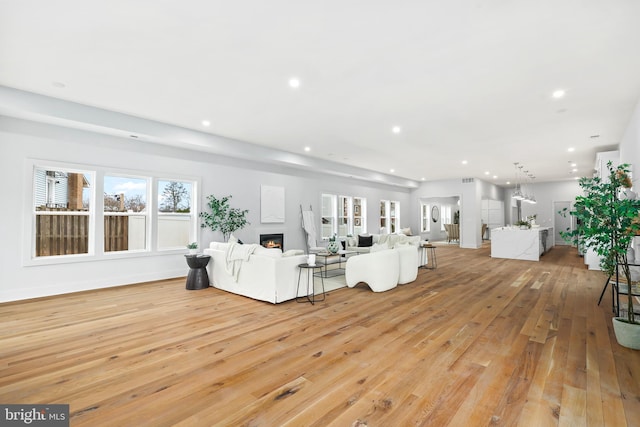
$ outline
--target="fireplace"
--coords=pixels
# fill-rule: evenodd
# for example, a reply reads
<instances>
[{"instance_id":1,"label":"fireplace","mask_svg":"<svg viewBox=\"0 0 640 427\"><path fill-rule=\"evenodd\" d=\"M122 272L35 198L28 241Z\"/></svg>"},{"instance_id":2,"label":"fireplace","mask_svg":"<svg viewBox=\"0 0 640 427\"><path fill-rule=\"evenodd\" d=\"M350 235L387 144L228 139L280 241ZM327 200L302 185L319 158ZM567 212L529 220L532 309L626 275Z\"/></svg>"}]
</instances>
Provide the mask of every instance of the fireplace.
<instances>
[{"instance_id":1,"label":"fireplace","mask_svg":"<svg viewBox=\"0 0 640 427\"><path fill-rule=\"evenodd\" d=\"M278 248L283 250L284 246L283 244L284 238L282 233L278 234L260 234L260 245L267 248Z\"/></svg>"}]
</instances>

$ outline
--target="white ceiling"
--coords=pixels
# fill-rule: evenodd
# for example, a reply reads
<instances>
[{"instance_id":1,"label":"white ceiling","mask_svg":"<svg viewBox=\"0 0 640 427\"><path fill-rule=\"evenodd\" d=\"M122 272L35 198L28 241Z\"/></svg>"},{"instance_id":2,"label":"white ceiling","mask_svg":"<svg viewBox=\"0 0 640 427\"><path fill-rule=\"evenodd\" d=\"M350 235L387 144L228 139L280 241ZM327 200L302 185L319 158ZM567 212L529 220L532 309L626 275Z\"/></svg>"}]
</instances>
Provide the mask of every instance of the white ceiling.
<instances>
[{"instance_id":1,"label":"white ceiling","mask_svg":"<svg viewBox=\"0 0 640 427\"><path fill-rule=\"evenodd\" d=\"M569 161L578 163L578 175L591 174L596 152L610 149L619 143L640 93L640 0L570 0L516 1L512 0L410 1L349 0L295 1L291 0L179 1L0 0L0 85L11 87L226 137L371 170L413 180L477 177L502 185L515 177L513 162L520 162L540 181L571 179ZM288 80L295 75L302 82L298 89L289 88ZM565 89L566 97L554 100L551 95L555 89ZM393 125L402 126L399 135L391 132ZM210 128L202 127L203 118L211 121Z\"/></svg>"}]
</instances>

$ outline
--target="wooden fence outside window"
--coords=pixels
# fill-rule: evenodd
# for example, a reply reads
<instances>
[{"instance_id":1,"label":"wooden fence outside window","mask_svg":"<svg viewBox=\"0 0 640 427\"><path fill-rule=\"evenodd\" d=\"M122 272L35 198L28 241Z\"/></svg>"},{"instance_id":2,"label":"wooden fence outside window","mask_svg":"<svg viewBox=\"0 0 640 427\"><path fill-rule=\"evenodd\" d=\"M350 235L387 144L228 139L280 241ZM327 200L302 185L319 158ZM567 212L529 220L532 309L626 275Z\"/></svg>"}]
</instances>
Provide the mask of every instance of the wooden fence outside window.
<instances>
[{"instance_id":1,"label":"wooden fence outside window","mask_svg":"<svg viewBox=\"0 0 640 427\"><path fill-rule=\"evenodd\" d=\"M56 209L46 208L46 215L44 210L36 215L36 257L61 255L82 254L88 253L89 214L74 214L66 209ZM105 252L128 250L129 216L110 216L104 215ZM65 211L58 214L50 213L53 211Z\"/></svg>"}]
</instances>

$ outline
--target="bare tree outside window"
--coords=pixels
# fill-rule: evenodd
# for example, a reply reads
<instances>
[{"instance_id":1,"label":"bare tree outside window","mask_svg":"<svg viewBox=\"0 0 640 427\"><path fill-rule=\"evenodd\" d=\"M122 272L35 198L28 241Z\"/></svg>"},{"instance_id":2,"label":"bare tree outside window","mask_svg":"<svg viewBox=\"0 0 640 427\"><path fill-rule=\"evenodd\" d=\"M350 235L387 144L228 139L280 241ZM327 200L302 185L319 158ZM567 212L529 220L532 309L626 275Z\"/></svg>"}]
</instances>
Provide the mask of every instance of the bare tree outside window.
<instances>
[{"instance_id":1,"label":"bare tree outside window","mask_svg":"<svg viewBox=\"0 0 640 427\"><path fill-rule=\"evenodd\" d=\"M143 196L140 194L136 194L131 197L125 198L125 207L128 211L137 212L141 212L145 211L146 207L146 203Z\"/></svg>"},{"instance_id":2,"label":"bare tree outside window","mask_svg":"<svg viewBox=\"0 0 640 427\"><path fill-rule=\"evenodd\" d=\"M183 183L174 181L170 181L165 185L161 195L160 212L169 212L190 213L190 208L189 192Z\"/></svg>"}]
</instances>

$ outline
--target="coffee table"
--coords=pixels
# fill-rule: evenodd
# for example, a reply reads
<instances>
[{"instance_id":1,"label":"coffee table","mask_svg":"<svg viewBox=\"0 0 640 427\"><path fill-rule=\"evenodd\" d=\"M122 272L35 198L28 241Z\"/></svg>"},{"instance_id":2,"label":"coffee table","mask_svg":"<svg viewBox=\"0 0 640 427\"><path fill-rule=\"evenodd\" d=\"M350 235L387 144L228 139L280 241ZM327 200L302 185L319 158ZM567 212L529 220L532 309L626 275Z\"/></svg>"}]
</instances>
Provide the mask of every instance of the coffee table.
<instances>
[{"instance_id":1,"label":"coffee table","mask_svg":"<svg viewBox=\"0 0 640 427\"><path fill-rule=\"evenodd\" d=\"M351 256L359 254L358 252L351 250L340 250L335 253L326 252L316 253L317 262L321 263L324 267L324 278L333 277L345 274L345 269L342 264L344 262ZM338 263L338 267L330 270L332 272L330 276L328 273L328 265L334 265Z\"/></svg>"}]
</instances>

